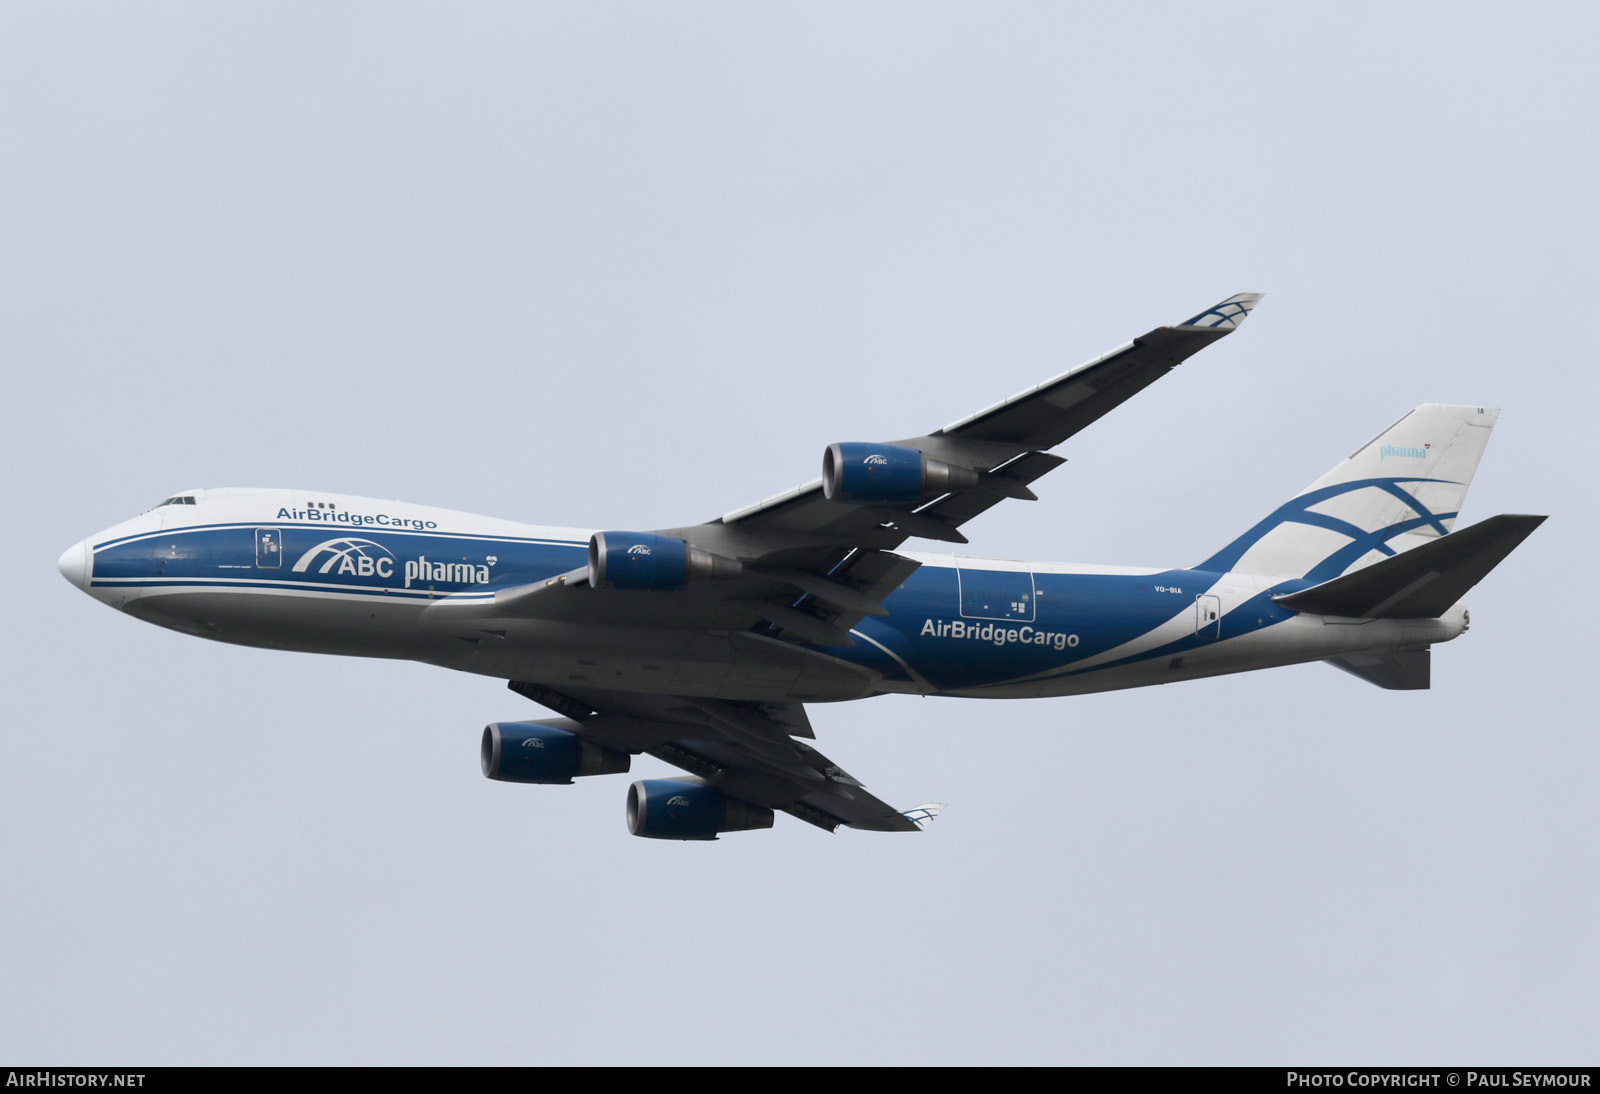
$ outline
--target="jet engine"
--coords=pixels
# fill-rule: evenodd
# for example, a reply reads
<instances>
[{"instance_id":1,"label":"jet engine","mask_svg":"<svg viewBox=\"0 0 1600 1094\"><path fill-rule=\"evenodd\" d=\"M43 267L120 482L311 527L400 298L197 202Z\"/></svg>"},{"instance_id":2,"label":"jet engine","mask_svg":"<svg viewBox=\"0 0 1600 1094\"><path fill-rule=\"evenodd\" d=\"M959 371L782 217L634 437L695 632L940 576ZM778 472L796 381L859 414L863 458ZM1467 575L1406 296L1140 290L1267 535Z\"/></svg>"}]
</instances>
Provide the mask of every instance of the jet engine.
<instances>
[{"instance_id":1,"label":"jet engine","mask_svg":"<svg viewBox=\"0 0 1600 1094\"><path fill-rule=\"evenodd\" d=\"M861 502L902 501L931 497L979 485L979 473L970 468L955 466L927 457L916 450L888 444L845 442L830 445L825 452L823 462L824 495L830 500Z\"/></svg>"},{"instance_id":2,"label":"jet engine","mask_svg":"<svg viewBox=\"0 0 1600 1094\"><path fill-rule=\"evenodd\" d=\"M631 834L647 838L686 840L714 840L720 832L749 830L773 827L774 815L771 809L755 806L726 797L720 790L694 779L669 779L665 780L640 780L630 786L627 803L628 828Z\"/></svg>"},{"instance_id":3,"label":"jet engine","mask_svg":"<svg viewBox=\"0 0 1600 1094\"><path fill-rule=\"evenodd\" d=\"M627 772L631 764L631 755L597 745L556 724L541 722L506 722L486 725L481 742L481 761L484 775L493 780L522 783L570 784L574 777Z\"/></svg>"},{"instance_id":4,"label":"jet engine","mask_svg":"<svg viewBox=\"0 0 1600 1094\"><path fill-rule=\"evenodd\" d=\"M719 556L676 538L647 533L620 531L603 531L591 536L588 555L588 575L591 586L624 589L665 590L681 589L688 584L738 577L742 570L740 561Z\"/></svg>"}]
</instances>

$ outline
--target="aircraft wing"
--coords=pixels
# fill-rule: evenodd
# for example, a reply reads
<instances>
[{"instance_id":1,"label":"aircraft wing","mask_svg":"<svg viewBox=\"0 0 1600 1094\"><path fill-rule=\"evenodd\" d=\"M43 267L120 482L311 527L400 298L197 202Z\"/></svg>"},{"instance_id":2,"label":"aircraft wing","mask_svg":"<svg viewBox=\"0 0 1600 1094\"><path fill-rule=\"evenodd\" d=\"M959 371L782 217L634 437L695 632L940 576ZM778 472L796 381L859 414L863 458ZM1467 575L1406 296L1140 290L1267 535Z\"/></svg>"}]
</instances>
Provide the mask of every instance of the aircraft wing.
<instances>
[{"instance_id":1,"label":"aircraft wing","mask_svg":"<svg viewBox=\"0 0 1600 1094\"><path fill-rule=\"evenodd\" d=\"M1238 328L1262 295L1242 292L1174 326L1157 328L1096 359L926 435L890 442L886 445L920 455L925 463L950 467L948 490L935 488L901 501L842 498L828 461L842 459L845 449L865 450L873 446L834 445L824 462L825 476L697 527L666 530L710 551L746 559L746 573L773 575L779 584L746 602L766 606L755 613L773 630L822 644L851 645L847 632L918 565L893 551L910 537L965 544L960 526L1007 498L1035 500L1029 485L1065 461L1049 451L1163 376L1192 355Z\"/></svg>"},{"instance_id":2,"label":"aircraft wing","mask_svg":"<svg viewBox=\"0 0 1600 1094\"><path fill-rule=\"evenodd\" d=\"M711 782L733 799L784 812L829 831L841 825L872 831L916 831L930 820L901 812L866 791L863 785L807 742L813 736L803 705L796 703L763 703L646 695L565 688L559 692L539 684L512 681L511 689L572 719L580 736L604 747L631 753L645 752ZM937 811L939 806L921 806L911 813Z\"/></svg>"},{"instance_id":3,"label":"aircraft wing","mask_svg":"<svg viewBox=\"0 0 1600 1094\"><path fill-rule=\"evenodd\" d=\"M755 643L794 659L820 659L840 673L852 667L814 648L852 646L851 630L864 616L886 614L881 604L920 564L894 552L909 537L964 544L960 526L1004 499L1034 499L1028 485L1064 461L1046 450L1068 439L1208 345L1237 328L1261 296L1241 293L1175 326L1157 328L1104 356L931 433L894 442L832 445L824 461L824 478L699 525L648 532L597 532L586 567L531 583L499 589L491 602L440 600L425 615L443 625L501 635L495 616L561 624L691 632L741 649ZM870 830L911 831L924 825L940 807L926 806L903 813L879 799L807 742L813 735L801 704L696 698L687 685L671 695L636 686L598 691L586 686L593 673L541 672L548 682L513 680L511 688L571 719L582 736L610 749L656 756L712 783L737 800L785 812L829 830L841 824ZM630 671L619 661L612 674Z\"/></svg>"},{"instance_id":4,"label":"aircraft wing","mask_svg":"<svg viewBox=\"0 0 1600 1094\"><path fill-rule=\"evenodd\" d=\"M822 478L727 514L716 523L747 530L807 535L833 535L887 547L914 536L964 544L958 527L1006 497L1034 499L1025 486L1065 461L1046 453L1157 380L1192 355L1238 328L1263 295L1242 292L1173 327L1159 327L1096 359L929 434L891 443L980 473L978 484L937 497L895 504L864 505L827 498Z\"/></svg>"},{"instance_id":5,"label":"aircraft wing","mask_svg":"<svg viewBox=\"0 0 1600 1094\"><path fill-rule=\"evenodd\" d=\"M644 533L600 533L640 547L668 543L713 558L699 583L685 579L668 598L590 586L593 564L554 578L498 591L493 613L564 623L751 633L821 646L853 646L850 629L866 615L883 614L880 603L920 565L894 552L909 537L965 544L960 526L1006 498L1035 499L1028 485L1065 461L1046 451L1082 430L1194 354L1239 327L1262 295L1242 292L1174 326L1156 328L1109 353L930 434L881 444L834 444L826 457L841 478L816 480L703 524ZM844 487L856 462L920 460L922 480L895 497L862 496ZM448 597L428 610L435 618L464 620L482 605L455 606Z\"/></svg>"}]
</instances>

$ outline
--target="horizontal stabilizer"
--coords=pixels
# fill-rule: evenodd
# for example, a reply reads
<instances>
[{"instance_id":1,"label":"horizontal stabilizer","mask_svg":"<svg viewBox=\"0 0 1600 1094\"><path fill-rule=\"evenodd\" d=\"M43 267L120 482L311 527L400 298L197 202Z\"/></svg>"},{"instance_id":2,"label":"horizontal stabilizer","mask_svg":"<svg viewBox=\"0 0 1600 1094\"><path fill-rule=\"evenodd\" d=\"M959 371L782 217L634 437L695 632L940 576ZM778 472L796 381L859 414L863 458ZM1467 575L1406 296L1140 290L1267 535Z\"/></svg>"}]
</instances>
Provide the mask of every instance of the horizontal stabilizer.
<instances>
[{"instance_id":1,"label":"horizontal stabilizer","mask_svg":"<svg viewBox=\"0 0 1600 1094\"><path fill-rule=\"evenodd\" d=\"M1273 597L1276 604L1297 612L1355 618L1436 618L1444 614L1544 521L1545 515L1500 515L1431 541L1357 571L1300 591Z\"/></svg>"},{"instance_id":2,"label":"horizontal stabilizer","mask_svg":"<svg viewBox=\"0 0 1600 1094\"><path fill-rule=\"evenodd\" d=\"M1328 659L1326 663L1387 690L1425 690L1431 687L1431 648L1425 647L1420 649L1398 650Z\"/></svg>"}]
</instances>

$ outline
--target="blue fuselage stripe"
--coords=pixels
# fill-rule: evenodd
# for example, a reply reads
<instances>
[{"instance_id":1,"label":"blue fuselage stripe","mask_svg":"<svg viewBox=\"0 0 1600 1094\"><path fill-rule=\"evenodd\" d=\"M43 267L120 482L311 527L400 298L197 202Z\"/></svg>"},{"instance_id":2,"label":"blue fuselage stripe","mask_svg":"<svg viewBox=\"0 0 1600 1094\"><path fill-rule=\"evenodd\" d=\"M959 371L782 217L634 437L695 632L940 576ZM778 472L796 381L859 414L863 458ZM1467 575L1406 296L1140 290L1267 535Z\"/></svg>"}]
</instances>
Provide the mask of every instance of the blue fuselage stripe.
<instances>
[{"instance_id":1,"label":"blue fuselage stripe","mask_svg":"<svg viewBox=\"0 0 1600 1094\"><path fill-rule=\"evenodd\" d=\"M1177 640L1135 657L1157 656L1183 646L1192 635L1195 598L1217 584L1219 574L1179 570L1153 574L1063 573L986 569L925 564L885 601L889 616L863 618L854 629L869 641L826 649L830 655L874 669L888 679L915 680L946 691L1058 674L1165 625L1186 628ZM418 601L491 598L496 590L544 580L585 564L586 544L527 538L363 529L351 532L312 525L232 523L191 527L108 540L95 546L91 585L98 589L211 592L250 591ZM1258 625L1250 615L1250 629L1288 616L1271 605Z\"/></svg>"}]
</instances>

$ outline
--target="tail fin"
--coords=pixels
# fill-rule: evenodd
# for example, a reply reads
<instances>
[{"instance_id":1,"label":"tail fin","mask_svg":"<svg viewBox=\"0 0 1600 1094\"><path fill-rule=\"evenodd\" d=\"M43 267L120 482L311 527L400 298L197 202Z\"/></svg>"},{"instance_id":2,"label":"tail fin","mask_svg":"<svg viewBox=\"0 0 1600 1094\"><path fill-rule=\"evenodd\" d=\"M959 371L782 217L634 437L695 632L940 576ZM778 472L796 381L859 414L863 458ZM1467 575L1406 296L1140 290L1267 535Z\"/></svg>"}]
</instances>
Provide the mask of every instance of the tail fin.
<instances>
[{"instance_id":1,"label":"tail fin","mask_svg":"<svg viewBox=\"0 0 1600 1094\"><path fill-rule=\"evenodd\" d=\"M1214 572L1232 570L1324 582L1449 533L1499 413L1498 409L1424 404L1406 415L1196 569Z\"/></svg>"}]
</instances>

